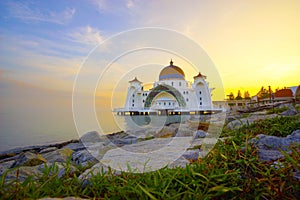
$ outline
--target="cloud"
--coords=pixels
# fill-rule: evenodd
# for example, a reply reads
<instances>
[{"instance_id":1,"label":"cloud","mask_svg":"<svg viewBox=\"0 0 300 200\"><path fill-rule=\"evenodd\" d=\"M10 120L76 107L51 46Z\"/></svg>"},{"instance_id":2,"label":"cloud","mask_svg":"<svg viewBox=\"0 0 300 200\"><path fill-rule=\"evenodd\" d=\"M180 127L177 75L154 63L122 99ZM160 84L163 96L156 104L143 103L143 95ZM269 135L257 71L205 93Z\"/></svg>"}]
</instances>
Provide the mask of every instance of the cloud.
<instances>
[{"instance_id":1,"label":"cloud","mask_svg":"<svg viewBox=\"0 0 300 200\"><path fill-rule=\"evenodd\" d=\"M101 43L102 41L103 43L103 38L101 34L100 36L100 30L96 28L94 28L90 26L85 26L87 27L82 27L78 28L69 34L72 40L73 41L90 45L96 45Z\"/></svg>"},{"instance_id":2,"label":"cloud","mask_svg":"<svg viewBox=\"0 0 300 200\"><path fill-rule=\"evenodd\" d=\"M21 20L25 22L47 22L57 24L65 24L69 22L72 19L76 12L76 9L67 7L66 9L61 12L57 12L37 9L32 3L24 2L12 2L12 1L7 3L9 13L10 13L11 17L13 17Z\"/></svg>"}]
</instances>

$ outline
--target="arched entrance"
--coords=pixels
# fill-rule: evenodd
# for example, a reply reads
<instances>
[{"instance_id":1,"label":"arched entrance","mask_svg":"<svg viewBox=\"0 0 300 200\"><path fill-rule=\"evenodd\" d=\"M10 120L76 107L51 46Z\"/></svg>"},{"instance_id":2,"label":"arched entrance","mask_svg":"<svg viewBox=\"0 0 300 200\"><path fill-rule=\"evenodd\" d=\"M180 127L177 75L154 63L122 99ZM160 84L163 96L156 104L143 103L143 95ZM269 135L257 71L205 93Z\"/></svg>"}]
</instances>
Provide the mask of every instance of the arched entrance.
<instances>
[{"instance_id":1,"label":"arched entrance","mask_svg":"<svg viewBox=\"0 0 300 200\"><path fill-rule=\"evenodd\" d=\"M183 96L181 94L177 89L171 86L167 85L159 85L153 89L149 94L146 99L144 108L148 108L151 107L152 102L155 97L162 92L165 92L170 94L175 98L178 103L180 107L185 107L186 105L186 103Z\"/></svg>"}]
</instances>

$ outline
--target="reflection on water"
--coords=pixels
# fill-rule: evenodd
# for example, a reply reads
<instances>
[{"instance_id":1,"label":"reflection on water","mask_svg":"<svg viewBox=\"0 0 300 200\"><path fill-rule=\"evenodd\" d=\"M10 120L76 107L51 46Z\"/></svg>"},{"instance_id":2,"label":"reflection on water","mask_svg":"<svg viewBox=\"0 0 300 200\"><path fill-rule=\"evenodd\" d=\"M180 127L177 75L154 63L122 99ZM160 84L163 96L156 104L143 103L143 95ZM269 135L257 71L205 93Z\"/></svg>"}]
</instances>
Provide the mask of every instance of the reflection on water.
<instances>
[{"instance_id":1,"label":"reflection on water","mask_svg":"<svg viewBox=\"0 0 300 200\"><path fill-rule=\"evenodd\" d=\"M128 116L114 115L115 119L121 130L137 130L141 128L149 127L154 128L161 128L164 126L174 123L182 123L190 119L197 119L200 121L205 121L210 118L208 116L204 116L184 115L172 115L168 116L160 115L138 115Z\"/></svg>"}]
</instances>

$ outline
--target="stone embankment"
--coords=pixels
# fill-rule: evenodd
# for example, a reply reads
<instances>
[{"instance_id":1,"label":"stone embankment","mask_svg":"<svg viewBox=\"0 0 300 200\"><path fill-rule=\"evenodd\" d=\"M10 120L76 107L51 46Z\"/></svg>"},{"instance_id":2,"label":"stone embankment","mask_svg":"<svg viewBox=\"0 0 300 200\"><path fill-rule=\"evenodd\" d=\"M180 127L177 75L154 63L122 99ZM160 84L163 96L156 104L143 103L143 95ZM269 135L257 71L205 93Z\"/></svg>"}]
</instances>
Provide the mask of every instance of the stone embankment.
<instances>
[{"instance_id":1,"label":"stone embankment","mask_svg":"<svg viewBox=\"0 0 300 200\"><path fill-rule=\"evenodd\" d=\"M108 135L100 135L95 131L87 133L78 140L73 140L66 142L50 145L34 146L15 149L0 153L0 175L5 175L5 181L15 180L18 175L19 181L23 181L30 175L38 176L51 166L55 166L53 173L57 173L58 177L62 177L67 173L72 173L79 165L88 168L78 178L84 180L97 173L105 173L109 170L108 166L112 166L116 174L123 170L126 165L122 165L121 168L117 168L121 163L130 165L133 172L151 171L165 166L172 167L184 167L191 162L205 156L214 145L217 140L223 125L224 116L220 116L216 115L207 120L207 122L200 122L196 119L192 119L180 124L171 124L162 128L146 128L133 131L121 132ZM285 138L281 138L272 136L260 135L249 141L258 148L258 153L260 161L273 161L283 157L282 151L289 151L288 147L293 143L300 143L300 127L299 130L295 131ZM237 128L244 124L250 124L257 120L279 116L299 115L299 111L294 109L290 109L278 115L277 114L267 115L261 112L257 113L253 113L243 118L243 115L228 115L226 119L227 127L231 129ZM68 164L68 170L65 168Z\"/></svg>"}]
</instances>

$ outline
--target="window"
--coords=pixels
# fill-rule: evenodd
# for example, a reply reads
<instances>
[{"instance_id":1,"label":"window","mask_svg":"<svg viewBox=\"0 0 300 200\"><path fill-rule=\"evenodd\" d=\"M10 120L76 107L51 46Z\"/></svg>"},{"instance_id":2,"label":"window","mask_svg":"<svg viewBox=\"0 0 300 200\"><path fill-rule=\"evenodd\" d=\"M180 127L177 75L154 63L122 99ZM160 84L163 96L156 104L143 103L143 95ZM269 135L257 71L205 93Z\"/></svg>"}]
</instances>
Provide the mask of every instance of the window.
<instances>
[{"instance_id":1,"label":"window","mask_svg":"<svg viewBox=\"0 0 300 200\"><path fill-rule=\"evenodd\" d=\"M170 101L169 103L169 107L171 105Z\"/></svg>"},{"instance_id":2,"label":"window","mask_svg":"<svg viewBox=\"0 0 300 200\"><path fill-rule=\"evenodd\" d=\"M202 99L202 97L200 97L200 102Z\"/></svg>"},{"instance_id":3,"label":"window","mask_svg":"<svg viewBox=\"0 0 300 200\"><path fill-rule=\"evenodd\" d=\"M134 104L132 104L132 107L134 107Z\"/></svg>"},{"instance_id":4,"label":"window","mask_svg":"<svg viewBox=\"0 0 300 200\"><path fill-rule=\"evenodd\" d=\"M188 94L188 91L186 91L186 94Z\"/></svg>"},{"instance_id":5,"label":"window","mask_svg":"<svg viewBox=\"0 0 300 200\"><path fill-rule=\"evenodd\" d=\"M182 93L185 94L185 91Z\"/></svg>"},{"instance_id":6,"label":"window","mask_svg":"<svg viewBox=\"0 0 300 200\"><path fill-rule=\"evenodd\" d=\"M134 99L132 101L134 104Z\"/></svg>"},{"instance_id":7,"label":"window","mask_svg":"<svg viewBox=\"0 0 300 200\"><path fill-rule=\"evenodd\" d=\"M164 105L166 105L166 102L164 102Z\"/></svg>"},{"instance_id":8,"label":"window","mask_svg":"<svg viewBox=\"0 0 300 200\"><path fill-rule=\"evenodd\" d=\"M179 86L181 86L181 82L179 82Z\"/></svg>"},{"instance_id":9,"label":"window","mask_svg":"<svg viewBox=\"0 0 300 200\"><path fill-rule=\"evenodd\" d=\"M135 97L134 93L132 96L133 97Z\"/></svg>"},{"instance_id":10,"label":"window","mask_svg":"<svg viewBox=\"0 0 300 200\"><path fill-rule=\"evenodd\" d=\"M172 81L171 83L172 87L174 83Z\"/></svg>"},{"instance_id":11,"label":"window","mask_svg":"<svg viewBox=\"0 0 300 200\"><path fill-rule=\"evenodd\" d=\"M199 91L199 95L200 94L203 92Z\"/></svg>"},{"instance_id":12,"label":"window","mask_svg":"<svg viewBox=\"0 0 300 200\"><path fill-rule=\"evenodd\" d=\"M143 103L145 103L145 100L143 100Z\"/></svg>"},{"instance_id":13,"label":"window","mask_svg":"<svg viewBox=\"0 0 300 200\"><path fill-rule=\"evenodd\" d=\"M186 101L188 102L189 100L187 97Z\"/></svg>"},{"instance_id":14,"label":"window","mask_svg":"<svg viewBox=\"0 0 300 200\"><path fill-rule=\"evenodd\" d=\"M200 105L202 105L202 102L200 102Z\"/></svg>"}]
</instances>

